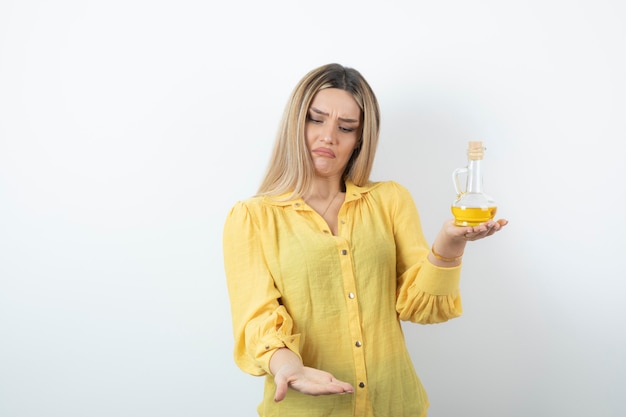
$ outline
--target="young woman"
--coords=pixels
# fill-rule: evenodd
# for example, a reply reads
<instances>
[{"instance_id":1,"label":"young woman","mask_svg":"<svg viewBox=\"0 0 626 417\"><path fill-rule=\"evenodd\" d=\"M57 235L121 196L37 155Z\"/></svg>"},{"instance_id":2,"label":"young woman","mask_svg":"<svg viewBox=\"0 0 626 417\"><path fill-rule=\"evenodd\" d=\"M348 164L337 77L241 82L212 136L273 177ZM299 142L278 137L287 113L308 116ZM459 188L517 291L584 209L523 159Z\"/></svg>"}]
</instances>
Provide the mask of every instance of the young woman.
<instances>
[{"instance_id":1,"label":"young woman","mask_svg":"<svg viewBox=\"0 0 626 417\"><path fill-rule=\"evenodd\" d=\"M507 220L489 221L476 227L456 227L450 219L443 226L430 246L423 235L417 210L409 191L394 181L374 182L369 181L379 134L380 112L374 92L358 71L334 63L312 70L297 84L286 107L268 169L256 196L236 203L226 218L223 239L226 277L230 296L235 343L234 355L237 366L251 375L265 375L265 393L258 409L259 416L348 416L417 417L427 415L428 398L415 372L403 336L400 320L422 323L441 323L462 314L459 286L461 259L467 242L490 236L507 224Z\"/></svg>"}]
</instances>

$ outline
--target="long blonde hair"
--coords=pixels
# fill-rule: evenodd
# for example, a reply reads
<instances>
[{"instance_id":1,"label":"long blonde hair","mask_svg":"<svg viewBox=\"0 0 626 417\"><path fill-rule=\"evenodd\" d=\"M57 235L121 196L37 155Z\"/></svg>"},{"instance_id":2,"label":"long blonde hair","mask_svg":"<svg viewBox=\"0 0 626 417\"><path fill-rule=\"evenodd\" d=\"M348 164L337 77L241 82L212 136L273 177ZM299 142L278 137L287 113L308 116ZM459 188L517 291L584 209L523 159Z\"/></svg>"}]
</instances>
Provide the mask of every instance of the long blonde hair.
<instances>
[{"instance_id":1,"label":"long blonde hair","mask_svg":"<svg viewBox=\"0 0 626 417\"><path fill-rule=\"evenodd\" d=\"M377 99L373 91L365 79L357 70L334 63L316 68L304 76L294 88L282 117L267 170L256 195L277 195L292 191L292 196L302 196L311 186L314 176L314 167L306 145L304 132L307 114L310 105L316 93L325 88L337 88L350 92L361 109L361 136L357 146L344 171L343 180L349 180L358 185L367 184L372 169L379 135L380 121L380 111Z\"/></svg>"}]
</instances>

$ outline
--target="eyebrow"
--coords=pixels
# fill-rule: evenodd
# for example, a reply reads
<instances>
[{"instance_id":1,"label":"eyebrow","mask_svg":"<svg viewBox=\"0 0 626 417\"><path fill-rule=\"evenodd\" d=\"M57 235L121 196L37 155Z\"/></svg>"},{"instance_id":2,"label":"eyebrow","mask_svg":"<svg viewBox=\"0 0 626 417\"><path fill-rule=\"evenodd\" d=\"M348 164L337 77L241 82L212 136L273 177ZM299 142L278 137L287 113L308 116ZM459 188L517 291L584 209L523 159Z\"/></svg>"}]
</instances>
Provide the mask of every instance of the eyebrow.
<instances>
[{"instance_id":1,"label":"eyebrow","mask_svg":"<svg viewBox=\"0 0 626 417\"><path fill-rule=\"evenodd\" d=\"M310 109L312 111L317 114L325 116L329 116L329 114L318 109L312 106ZM359 123L359 120L347 118L338 117L340 118L338 119L346 123Z\"/></svg>"}]
</instances>

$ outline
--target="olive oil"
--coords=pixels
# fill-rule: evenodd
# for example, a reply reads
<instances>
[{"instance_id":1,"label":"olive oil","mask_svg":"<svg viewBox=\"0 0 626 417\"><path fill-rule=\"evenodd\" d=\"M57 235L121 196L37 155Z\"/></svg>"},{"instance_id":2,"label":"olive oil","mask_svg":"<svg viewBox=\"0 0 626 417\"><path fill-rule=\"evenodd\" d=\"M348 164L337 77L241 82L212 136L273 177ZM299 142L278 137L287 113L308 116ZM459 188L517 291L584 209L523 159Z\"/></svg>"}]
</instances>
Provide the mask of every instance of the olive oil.
<instances>
[{"instance_id":1,"label":"olive oil","mask_svg":"<svg viewBox=\"0 0 626 417\"><path fill-rule=\"evenodd\" d=\"M485 222L494 218L498 207L487 207L483 208L479 207L453 207L451 209L454 216L456 226L475 226Z\"/></svg>"}]
</instances>

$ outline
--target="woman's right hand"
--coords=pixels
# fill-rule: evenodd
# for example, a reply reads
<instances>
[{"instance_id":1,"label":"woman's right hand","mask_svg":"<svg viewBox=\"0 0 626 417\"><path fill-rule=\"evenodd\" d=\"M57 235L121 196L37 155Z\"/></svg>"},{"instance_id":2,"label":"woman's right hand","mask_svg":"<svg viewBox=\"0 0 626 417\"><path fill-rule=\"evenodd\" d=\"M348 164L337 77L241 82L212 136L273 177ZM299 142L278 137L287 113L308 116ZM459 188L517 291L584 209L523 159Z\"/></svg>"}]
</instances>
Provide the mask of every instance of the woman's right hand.
<instances>
[{"instance_id":1,"label":"woman's right hand","mask_svg":"<svg viewBox=\"0 0 626 417\"><path fill-rule=\"evenodd\" d=\"M338 380L331 374L325 371L305 366L301 363L297 355L288 349L283 348L275 352L270 362L270 366L273 373L276 386L276 390L274 400L278 402L283 400L287 394L288 388L291 388L301 393L314 396L323 395L353 393L354 389L351 384Z\"/></svg>"}]
</instances>

